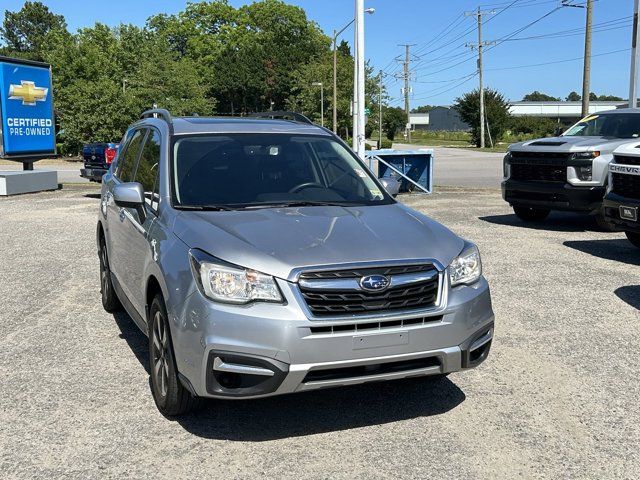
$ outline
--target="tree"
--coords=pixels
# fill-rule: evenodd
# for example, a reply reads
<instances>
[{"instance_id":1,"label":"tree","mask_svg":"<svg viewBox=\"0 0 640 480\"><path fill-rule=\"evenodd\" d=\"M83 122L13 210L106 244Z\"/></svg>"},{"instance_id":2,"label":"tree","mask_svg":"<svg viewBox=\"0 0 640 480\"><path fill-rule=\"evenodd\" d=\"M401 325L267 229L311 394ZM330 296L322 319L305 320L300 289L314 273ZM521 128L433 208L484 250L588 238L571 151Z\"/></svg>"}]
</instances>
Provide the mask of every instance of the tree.
<instances>
[{"instance_id":1,"label":"tree","mask_svg":"<svg viewBox=\"0 0 640 480\"><path fill-rule=\"evenodd\" d=\"M424 106L419 106L412 109L411 108L411 113L427 113L431 111L435 107L431 105L422 105Z\"/></svg>"},{"instance_id":2,"label":"tree","mask_svg":"<svg viewBox=\"0 0 640 480\"><path fill-rule=\"evenodd\" d=\"M523 97L523 101L558 101L561 99L546 94L538 91L537 90L527 94Z\"/></svg>"},{"instance_id":3,"label":"tree","mask_svg":"<svg viewBox=\"0 0 640 480\"><path fill-rule=\"evenodd\" d=\"M597 100L602 101L623 101L623 98L613 95L601 95L599 96L598 96Z\"/></svg>"},{"instance_id":4,"label":"tree","mask_svg":"<svg viewBox=\"0 0 640 480\"><path fill-rule=\"evenodd\" d=\"M503 137L503 135L507 128L510 117L509 109L510 105L502 95L495 90L489 89L485 89L485 113L487 122L489 125L489 132L494 143ZM471 127L472 140L478 147L480 144L480 93L478 88L463 95L459 98L457 98L453 108L458 112L462 120Z\"/></svg>"},{"instance_id":5,"label":"tree","mask_svg":"<svg viewBox=\"0 0 640 480\"><path fill-rule=\"evenodd\" d=\"M398 107L388 107L384 110L383 115L382 126L387 138L392 141L394 140L397 133L405 128L407 119L405 111Z\"/></svg>"},{"instance_id":6,"label":"tree","mask_svg":"<svg viewBox=\"0 0 640 480\"><path fill-rule=\"evenodd\" d=\"M566 97L566 101L573 101L573 102L577 101L581 101L582 98L581 95L574 91L573 91L569 93L570 94Z\"/></svg>"},{"instance_id":7,"label":"tree","mask_svg":"<svg viewBox=\"0 0 640 480\"><path fill-rule=\"evenodd\" d=\"M0 37L5 46L2 50L4 54L29 58L38 60L42 60L42 45L48 33L55 30L66 30L66 23L63 16L54 14L42 3L38 1L26 1L21 9L17 12L5 11L5 16L2 27L0 27Z\"/></svg>"},{"instance_id":8,"label":"tree","mask_svg":"<svg viewBox=\"0 0 640 480\"><path fill-rule=\"evenodd\" d=\"M553 135L556 131L558 126L557 122L549 118L533 117L529 116L517 117L512 116L509 120L508 127L512 133L526 135L530 137L544 137Z\"/></svg>"}]
</instances>

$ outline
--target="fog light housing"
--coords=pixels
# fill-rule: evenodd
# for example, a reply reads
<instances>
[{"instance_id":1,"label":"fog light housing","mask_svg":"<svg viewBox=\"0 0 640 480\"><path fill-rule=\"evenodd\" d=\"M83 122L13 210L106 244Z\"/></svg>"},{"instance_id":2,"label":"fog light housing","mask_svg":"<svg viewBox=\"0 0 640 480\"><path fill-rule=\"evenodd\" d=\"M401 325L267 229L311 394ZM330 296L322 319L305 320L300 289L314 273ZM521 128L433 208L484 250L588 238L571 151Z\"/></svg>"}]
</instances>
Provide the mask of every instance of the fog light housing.
<instances>
[{"instance_id":1,"label":"fog light housing","mask_svg":"<svg viewBox=\"0 0 640 480\"><path fill-rule=\"evenodd\" d=\"M593 177L593 170L592 166L581 166L579 167L575 167L577 176L579 180L584 181L591 181Z\"/></svg>"}]
</instances>

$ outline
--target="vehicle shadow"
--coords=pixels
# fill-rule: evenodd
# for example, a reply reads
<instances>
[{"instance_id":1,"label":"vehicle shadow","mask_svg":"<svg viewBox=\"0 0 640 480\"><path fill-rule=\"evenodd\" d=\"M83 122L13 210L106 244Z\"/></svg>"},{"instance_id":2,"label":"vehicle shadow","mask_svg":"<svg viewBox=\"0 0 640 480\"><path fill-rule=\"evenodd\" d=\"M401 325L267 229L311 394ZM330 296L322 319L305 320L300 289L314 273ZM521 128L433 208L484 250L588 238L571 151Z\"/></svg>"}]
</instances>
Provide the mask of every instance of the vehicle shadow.
<instances>
[{"instance_id":1,"label":"vehicle shadow","mask_svg":"<svg viewBox=\"0 0 640 480\"><path fill-rule=\"evenodd\" d=\"M590 240L568 241L563 242L564 246L607 260L612 260L632 265L640 266L640 250L633 246L625 239L609 239L605 240Z\"/></svg>"},{"instance_id":2,"label":"vehicle shadow","mask_svg":"<svg viewBox=\"0 0 640 480\"><path fill-rule=\"evenodd\" d=\"M323 390L252 400L207 400L201 410L175 420L187 431L202 438L257 442L351 429L446 413L464 402L466 397L462 390L449 379L422 377ZM113 314L116 323L121 332L120 337L124 339L148 375L148 340L125 311Z\"/></svg>"},{"instance_id":3,"label":"vehicle shadow","mask_svg":"<svg viewBox=\"0 0 640 480\"><path fill-rule=\"evenodd\" d=\"M121 332L119 336L126 341L132 351L147 373L150 374L149 365L149 345L147 337L140 330L131 318L126 312L122 311L113 314L115 322Z\"/></svg>"},{"instance_id":4,"label":"vehicle shadow","mask_svg":"<svg viewBox=\"0 0 640 480\"><path fill-rule=\"evenodd\" d=\"M614 292L614 294L623 301L639 311L640 309L640 285L629 285L618 288Z\"/></svg>"},{"instance_id":5,"label":"vehicle shadow","mask_svg":"<svg viewBox=\"0 0 640 480\"><path fill-rule=\"evenodd\" d=\"M526 222L518 218L515 214L496 215L477 217L482 221L503 226L510 226L536 230L543 230L561 232L573 232L602 231L596 224L594 217L587 215L576 214L567 212L552 212L546 220L538 222Z\"/></svg>"},{"instance_id":6,"label":"vehicle shadow","mask_svg":"<svg viewBox=\"0 0 640 480\"><path fill-rule=\"evenodd\" d=\"M82 195L86 198L96 199L100 199L101 197L101 193L89 193Z\"/></svg>"},{"instance_id":7,"label":"vehicle shadow","mask_svg":"<svg viewBox=\"0 0 640 480\"><path fill-rule=\"evenodd\" d=\"M176 420L185 430L200 437L211 439L258 442L353 429L373 425L378 425L415 418L442 414L455 408L465 400L465 394L448 378L433 379L423 377L308 392L254 400L236 401L210 400L201 411Z\"/></svg>"}]
</instances>

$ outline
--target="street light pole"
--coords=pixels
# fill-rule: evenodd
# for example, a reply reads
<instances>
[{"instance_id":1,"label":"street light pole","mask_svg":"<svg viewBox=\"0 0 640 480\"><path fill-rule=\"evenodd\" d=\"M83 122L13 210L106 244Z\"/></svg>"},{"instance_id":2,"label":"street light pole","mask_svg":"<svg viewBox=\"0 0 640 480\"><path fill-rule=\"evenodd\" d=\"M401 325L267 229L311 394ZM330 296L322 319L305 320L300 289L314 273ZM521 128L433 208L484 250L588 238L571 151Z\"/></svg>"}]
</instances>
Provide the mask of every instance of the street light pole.
<instances>
[{"instance_id":1,"label":"street light pole","mask_svg":"<svg viewBox=\"0 0 640 480\"><path fill-rule=\"evenodd\" d=\"M332 122L333 130L334 134L337 134L337 44L336 46L337 38L337 33L334 28L333 43L333 100L332 105L333 115Z\"/></svg>"},{"instance_id":2,"label":"street light pole","mask_svg":"<svg viewBox=\"0 0 640 480\"><path fill-rule=\"evenodd\" d=\"M333 132L337 134L337 40L340 35L351 25L355 22L355 18L338 31L334 30L332 42L333 46L333 103L332 107L333 113ZM363 11L368 14L372 14L376 12L374 8L368 8ZM355 74L355 68L354 70L354 76ZM354 79L355 82L355 76Z\"/></svg>"},{"instance_id":3,"label":"street light pole","mask_svg":"<svg viewBox=\"0 0 640 480\"><path fill-rule=\"evenodd\" d=\"M321 118L321 126L325 127L324 126L324 87L322 82L313 82L312 85L315 86L319 86L321 90L321 100L320 104Z\"/></svg>"},{"instance_id":4,"label":"street light pole","mask_svg":"<svg viewBox=\"0 0 640 480\"><path fill-rule=\"evenodd\" d=\"M357 41L356 45L357 85L357 153L360 158L364 159L365 155L365 71L364 52L365 48L364 43L364 0L356 0L356 21Z\"/></svg>"}]
</instances>

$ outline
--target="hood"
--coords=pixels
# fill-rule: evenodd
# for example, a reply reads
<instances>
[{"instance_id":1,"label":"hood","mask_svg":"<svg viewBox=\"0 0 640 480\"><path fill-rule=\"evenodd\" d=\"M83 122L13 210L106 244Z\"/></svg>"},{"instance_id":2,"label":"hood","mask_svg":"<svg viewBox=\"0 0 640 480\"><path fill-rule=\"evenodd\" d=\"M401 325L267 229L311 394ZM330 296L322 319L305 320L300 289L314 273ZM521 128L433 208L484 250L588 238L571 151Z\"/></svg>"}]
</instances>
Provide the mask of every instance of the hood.
<instances>
[{"instance_id":1,"label":"hood","mask_svg":"<svg viewBox=\"0 0 640 480\"><path fill-rule=\"evenodd\" d=\"M198 248L222 260L284 279L292 279L292 270L296 268L356 262L369 262L433 258L447 266L463 249L463 240L442 225L400 203L388 205L355 207L327 206L210 212L183 211L177 217L174 226L174 233L191 248Z\"/></svg>"},{"instance_id":2,"label":"hood","mask_svg":"<svg viewBox=\"0 0 640 480\"><path fill-rule=\"evenodd\" d=\"M639 139L625 139L605 137L562 136L558 137L543 138L531 140L514 144L509 147L509 151L524 151L533 152L537 151L544 152L577 152L593 150L597 150L606 153L610 153L619 146L631 142L637 142Z\"/></svg>"}]
</instances>

